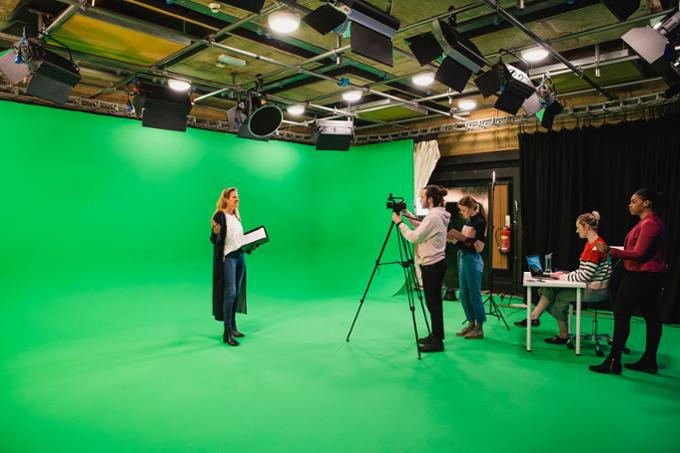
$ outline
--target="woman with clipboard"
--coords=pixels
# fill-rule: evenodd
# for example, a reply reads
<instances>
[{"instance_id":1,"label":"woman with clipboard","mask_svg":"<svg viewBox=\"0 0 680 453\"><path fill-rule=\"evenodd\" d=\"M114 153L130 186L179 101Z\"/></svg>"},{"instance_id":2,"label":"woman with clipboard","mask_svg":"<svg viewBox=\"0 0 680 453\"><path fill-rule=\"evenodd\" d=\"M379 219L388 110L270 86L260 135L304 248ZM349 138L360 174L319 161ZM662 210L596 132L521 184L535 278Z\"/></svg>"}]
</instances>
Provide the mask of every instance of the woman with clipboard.
<instances>
[{"instance_id":1,"label":"woman with clipboard","mask_svg":"<svg viewBox=\"0 0 680 453\"><path fill-rule=\"evenodd\" d=\"M245 261L242 246L244 242L244 234L238 209L239 205L239 196L236 188L232 187L223 190L216 204L216 209L211 220L212 230L210 241L214 245L213 254L213 315L217 321L224 321L223 342L237 347L239 343L235 338L246 336L237 329L235 316L236 312L246 313L245 280Z\"/></svg>"}]
</instances>

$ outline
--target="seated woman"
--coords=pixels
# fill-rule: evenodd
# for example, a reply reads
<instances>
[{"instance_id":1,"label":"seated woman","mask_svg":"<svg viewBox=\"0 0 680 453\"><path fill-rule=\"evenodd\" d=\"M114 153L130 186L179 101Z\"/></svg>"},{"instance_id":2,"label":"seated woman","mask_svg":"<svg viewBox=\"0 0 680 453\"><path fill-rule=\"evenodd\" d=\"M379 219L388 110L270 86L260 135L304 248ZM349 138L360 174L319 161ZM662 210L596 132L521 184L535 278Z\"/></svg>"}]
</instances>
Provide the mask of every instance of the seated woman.
<instances>
[{"instance_id":1,"label":"seated woman","mask_svg":"<svg viewBox=\"0 0 680 453\"><path fill-rule=\"evenodd\" d=\"M607 244L597 233L600 216L596 210L591 213L585 213L579 216L576 221L576 231L581 239L587 240L580 257L580 264L578 269L568 273L558 272L551 275L563 280L583 282L587 284L582 301L587 302L597 302L605 300L609 297L607 289L612 270L611 261L606 253L599 251L596 247L597 243ZM545 343L556 344L566 344L568 340L567 316L569 304L576 300L576 289L570 288L550 288L544 287L539 289L540 300L531 315L532 326L540 326L539 317L544 311L549 310L550 314L556 318L560 334L546 339ZM526 327L527 319L514 323L519 327Z\"/></svg>"}]
</instances>

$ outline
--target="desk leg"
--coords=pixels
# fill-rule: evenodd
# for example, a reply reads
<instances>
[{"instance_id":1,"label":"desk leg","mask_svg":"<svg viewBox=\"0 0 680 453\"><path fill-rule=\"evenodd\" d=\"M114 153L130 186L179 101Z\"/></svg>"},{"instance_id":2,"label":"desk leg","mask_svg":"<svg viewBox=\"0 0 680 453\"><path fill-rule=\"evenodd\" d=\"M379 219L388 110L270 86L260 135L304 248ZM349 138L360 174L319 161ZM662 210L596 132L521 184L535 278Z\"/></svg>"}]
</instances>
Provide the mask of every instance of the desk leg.
<instances>
[{"instance_id":1,"label":"desk leg","mask_svg":"<svg viewBox=\"0 0 680 453\"><path fill-rule=\"evenodd\" d=\"M581 321L582 289L577 287L576 304L576 356L580 355L581 331Z\"/></svg>"},{"instance_id":2,"label":"desk leg","mask_svg":"<svg viewBox=\"0 0 680 453\"><path fill-rule=\"evenodd\" d=\"M527 312L526 321L527 319L526 334L526 349L529 353L531 350L531 314L532 298L532 294L531 287L527 287L527 294L526 298Z\"/></svg>"}]
</instances>

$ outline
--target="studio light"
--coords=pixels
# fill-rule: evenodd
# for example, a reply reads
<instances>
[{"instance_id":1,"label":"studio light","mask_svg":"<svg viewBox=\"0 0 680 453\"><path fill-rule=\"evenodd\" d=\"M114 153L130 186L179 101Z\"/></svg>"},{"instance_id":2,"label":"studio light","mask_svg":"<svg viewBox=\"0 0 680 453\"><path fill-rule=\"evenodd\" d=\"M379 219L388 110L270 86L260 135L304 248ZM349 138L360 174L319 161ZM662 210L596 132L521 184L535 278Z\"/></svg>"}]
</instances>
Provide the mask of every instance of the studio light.
<instances>
[{"instance_id":1,"label":"studio light","mask_svg":"<svg viewBox=\"0 0 680 453\"><path fill-rule=\"evenodd\" d=\"M188 92L191 88L191 84L188 82L183 80L173 79L169 79L168 82L168 86L173 90L179 92Z\"/></svg>"},{"instance_id":2,"label":"studio light","mask_svg":"<svg viewBox=\"0 0 680 453\"><path fill-rule=\"evenodd\" d=\"M537 62L542 60L546 58L549 54L547 50L541 47L536 47L529 49L523 50L521 53L523 59L530 62Z\"/></svg>"},{"instance_id":3,"label":"studio light","mask_svg":"<svg viewBox=\"0 0 680 453\"><path fill-rule=\"evenodd\" d=\"M549 74L545 74L536 90L536 91L540 104L540 109L535 114L540 121L542 126L547 129L551 129L552 127L555 116L559 114L563 111L564 107L559 101L556 90L555 84Z\"/></svg>"},{"instance_id":4,"label":"studio light","mask_svg":"<svg viewBox=\"0 0 680 453\"><path fill-rule=\"evenodd\" d=\"M263 99L255 95L250 95L244 100L239 100L234 108L227 110L227 121L231 128L236 128L238 137L262 141L268 141L276 132L282 123L283 119L283 112L276 106L271 104L263 103Z\"/></svg>"},{"instance_id":5,"label":"studio light","mask_svg":"<svg viewBox=\"0 0 680 453\"><path fill-rule=\"evenodd\" d=\"M431 72L427 72L429 73L424 73L416 75L412 77L412 81L415 85L420 86L427 86L431 85L434 81L434 74Z\"/></svg>"},{"instance_id":6,"label":"studio light","mask_svg":"<svg viewBox=\"0 0 680 453\"><path fill-rule=\"evenodd\" d=\"M680 23L680 11L676 11L664 19L656 29L649 26L633 28L623 35L621 38L624 42L634 53L640 57L642 61L658 74L662 74L667 71L669 66L676 56L673 46L677 38L677 28Z\"/></svg>"},{"instance_id":7,"label":"studio light","mask_svg":"<svg viewBox=\"0 0 680 453\"><path fill-rule=\"evenodd\" d=\"M435 74L435 80L440 82L457 91L462 91L473 74L478 74L487 63L475 45L457 32L451 23L434 19L432 23L432 32L423 34L410 39L409 46L421 66L428 64L444 55L446 56Z\"/></svg>"},{"instance_id":8,"label":"studio light","mask_svg":"<svg viewBox=\"0 0 680 453\"><path fill-rule=\"evenodd\" d=\"M458 102L458 108L461 110L465 110L467 111L472 110L477 107L477 103L475 100L469 99L463 99Z\"/></svg>"},{"instance_id":9,"label":"studio light","mask_svg":"<svg viewBox=\"0 0 680 453\"><path fill-rule=\"evenodd\" d=\"M351 91L347 91L342 94L342 98L347 102L353 103L358 101L362 98L362 94L363 94L361 90L353 90Z\"/></svg>"},{"instance_id":10,"label":"studio light","mask_svg":"<svg viewBox=\"0 0 680 453\"><path fill-rule=\"evenodd\" d=\"M350 24L350 43L353 52L388 66L393 66L392 40L400 26L400 21L363 0L336 0L333 5L325 4L305 16L302 20L318 32L324 35L334 30L340 30L347 20Z\"/></svg>"},{"instance_id":11,"label":"studio light","mask_svg":"<svg viewBox=\"0 0 680 453\"><path fill-rule=\"evenodd\" d=\"M185 131L187 123L187 116L192 109L192 105L189 93L186 91L182 92L176 91L167 87L144 82L139 85L139 91L132 101L136 112L137 116L142 118L142 126L177 131Z\"/></svg>"},{"instance_id":12,"label":"studio light","mask_svg":"<svg viewBox=\"0 0 680 453\"><path fill-rule=\"evenodd\" d=\"M219 0L222 2L247 11L258 14L261 10L266 0Z\"/></svg>"},{"instance_id":13,"label":"studio light","mask_svg":"<svg viewBox=\"0 0 680 453\"><path fill-rule=\"evenodd\" d=\"M302 115L305 111L305 109L304 105L300 104L295 104L287 107L287 112L292 115L294 116L298 116Z\"/></svg>"},{"instance_id":14,"label":"studio light","mask_svg":"<svg viewBox=\"0 0 680 453\"><path fill-rule=\"evenodd\" d=\"M347 151L349 148L354 135L354 125L352 119L344 120L326 120L320 119L315 121L315 126L313 130L313 135L316 139L316 150L330 150Z\"/></svg>"},{"instance_id":15,"label":"studio light","mask_svg":"<svg viewBox=\"0 0 680 453\"><path fill-rule=\"evenodd\" d=\"M30 95L62 105L65 104L72 89L81 79L79 68L74 62L44 48L42 42L36 38L29 38L23 37L14 47L0 56L0 70L12 84L19 84L26 78L30 77L26 93Z\"/></svg>"},{"instance_id":16,"label":"studio light","mask_svg":"<svg viewBox=\"0 0 680 453\"><path fill-rule=\"evenodd\" d=\"M485 98L495 94L499 97L493 107L514 115L522 106L526 100L536 93L536 88L531 80L526 73L511 65L503 63L501 59L492 68L475 79L475 83Z\"/></svg>"},{"instance_id":17,"label":"studio light","mask_svg":"<svg viewBox=\"0 0 680 453\"><path fill-rule=\"evenodd\" d=\"M301 19L297 14L289 11L276 11L268 16L268 24L271 29L277 33L288 34L296 31L299 27Z\"/></svg>"}]
</instances>

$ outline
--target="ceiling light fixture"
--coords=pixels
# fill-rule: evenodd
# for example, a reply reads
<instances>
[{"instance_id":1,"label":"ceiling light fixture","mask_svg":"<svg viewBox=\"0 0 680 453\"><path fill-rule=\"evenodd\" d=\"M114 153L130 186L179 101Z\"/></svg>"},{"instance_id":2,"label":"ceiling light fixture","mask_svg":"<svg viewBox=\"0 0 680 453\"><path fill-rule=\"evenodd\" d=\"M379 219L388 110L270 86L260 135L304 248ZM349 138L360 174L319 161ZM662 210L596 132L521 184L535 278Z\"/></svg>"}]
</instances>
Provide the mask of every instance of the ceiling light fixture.
<instances>
[{"instance_id":1,"label":"ceiling light fixture","mask_svg":"<svg viewBox=\"0 0 680 453\"><path fill-rule=\"evenodd\" d=\"M416 75L412 77L412 81L415 85L420 86L427 86L431 85L434 81L434 74L431 72L427 72L429 73L424 73Z\"/></svg>"},{"instance_id":2,"label":"ceiling light fixture","mask_svg":"<svg viewBox=\"0 0 680 453\"><path fill-rule=\"evenodd\" d=\"M466 111L472 110L477 107L477 103L475 100L469 99L463 99L458 102L458 108L462 110L468 110Z\"/></svg>"},{"instance_id":3,"label":"ceiling light fixture","mask_svg":"<svg viewBox=\"0 0 680 453\"><path fill-rule=\"evenodd\" d=\"M278 11L268 15L268 25L273 31L284 34L288 34L296 31L299 27L301 19L297 14L289 11Z\"/></svg>"},{"instance_id":4,"label":"ceiling light fixture","mask_svg":"<svg viewBox=\"0 0 680 453\"><path fill-rule=\"evenodd\" d=\"M530 62L537 62L542 60L546 58L549 54L548 50L541 47L535 47L529 49L523 50L521 53L523 59Z\"/></svg>"},{"instance_id":5,"label":"ceiling light fixture","mask_svg":"<svg viewBox=\"0 0 680 453\"><path fill-rule=\"evenodd\" d=\"M186 92L190 90L192 85L188 82L183 80L173 79L168 79L168 86L173 90L179 92Z\"/></svg>"},{"instance_id":6,"label":"ceiling light fixture","mask_svg":"<svg viewBox=\"0 0 680 453\"><path fill-rule=\"evenodd\" d=\"M299 116L303 114L305 110L305 109L304 105L299 104L295 104L287 107L287 112L291 115L295 116Z\"/></svg>"},{"instance_id":7,"label":"ceiling light fixture","mask_svg":"<svg viewBox=\"0 0 680 453\"><path fill-rule=\"evenodd\" d=\"M362 91L360 90L351 90L353 91L348 91L343 93L342 96L345 101L350 102L355 102L359 101L362 97Z\"/></svg>"}]
</instances>

